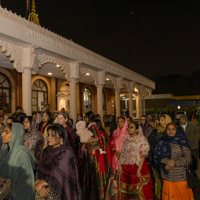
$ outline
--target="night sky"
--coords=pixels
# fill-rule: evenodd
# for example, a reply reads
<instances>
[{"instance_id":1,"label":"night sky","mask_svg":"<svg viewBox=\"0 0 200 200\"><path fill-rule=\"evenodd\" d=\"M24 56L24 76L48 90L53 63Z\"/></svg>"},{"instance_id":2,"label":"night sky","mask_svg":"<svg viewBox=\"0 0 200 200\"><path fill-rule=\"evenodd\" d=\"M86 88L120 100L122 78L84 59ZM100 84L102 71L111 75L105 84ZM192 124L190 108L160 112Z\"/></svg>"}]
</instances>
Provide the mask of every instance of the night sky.
<instances>
[{"instance_id":1,"label":"night sky","mask_svg":"<svg viewBox=\"0 0 200 200\"><path fill-rule=\"evenodd\" d=\"M200 69L200 1L194 0L156 0L136 0L138 1L130 0L36 0L36 9L40 19L41 25L89 49L145 76L152 79L156 77L175 73L186 74L190 74L194 71ZM2 6L25 17L26 4L26 0L2 0Z\"/></svg>"}]
</instances>

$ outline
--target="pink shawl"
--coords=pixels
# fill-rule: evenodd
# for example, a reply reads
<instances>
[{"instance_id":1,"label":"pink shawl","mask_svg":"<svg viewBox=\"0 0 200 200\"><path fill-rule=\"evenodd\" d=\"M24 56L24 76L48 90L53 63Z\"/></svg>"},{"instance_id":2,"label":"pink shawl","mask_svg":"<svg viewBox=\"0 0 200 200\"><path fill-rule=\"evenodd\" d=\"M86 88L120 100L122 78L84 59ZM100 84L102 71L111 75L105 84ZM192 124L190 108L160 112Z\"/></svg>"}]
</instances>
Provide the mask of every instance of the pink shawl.
<instances>
[{"instance_id":1,"label":"pink shawl","mask_svg":"<svg viewBox=\"0 0 200 200\"><path fill-rule=\"evenodd\" d=\"M111 151L114 147L120 154L121 152L121 150L124 138L127 135L128 131L128 124L126 120L125 121L124 126L121 132L120 131L119 125L117 128L113 133L110 145L110 146ZM115 154L114 154L112 158L112 168L116 169L117 170L118 170L118 166L119 160L117 158Z\"/></svg>"}]
</instances>

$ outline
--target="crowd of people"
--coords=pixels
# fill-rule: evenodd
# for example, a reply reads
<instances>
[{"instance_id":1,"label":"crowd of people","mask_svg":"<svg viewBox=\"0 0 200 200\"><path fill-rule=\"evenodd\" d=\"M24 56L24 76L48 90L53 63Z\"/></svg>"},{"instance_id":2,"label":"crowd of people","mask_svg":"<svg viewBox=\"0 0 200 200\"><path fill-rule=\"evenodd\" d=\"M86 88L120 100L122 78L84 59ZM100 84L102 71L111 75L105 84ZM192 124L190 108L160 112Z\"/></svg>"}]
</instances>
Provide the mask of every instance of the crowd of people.
<instances>
[{"instance_id":1,"label":"crowd of people","mask_svg":"<svg viewBox=\"0 0 200 200\"><path fill-rule=\"evenodd\" d=\"M113 117L113 121L110 125L109 134L105 130L105 125L99 114L95 115L91 110L83 115L79 114L76 122L63 110L60 112L50 112L50 104L46 104L46 110L41 113L33 113L33 116L27 116L21 107L17 107L15 113L8 117L2 113L0 107L0 178L8 178L12 181L11 191L4 200L47 200L51 199L58 200L140 200L160 200L158 199L169 200L173 199L182 200L194 200L192 188L188 183L187 169L190 169L193 175L197 176L196 171L198 167L198 147L196 137L196 128L194 123L188 121L187 116L181 116L179 122L174 123L168 114L161 115L159 119L155 120L154 127L150 124L149 119L146 115L142 115L140 119L140 123L135 121L129 116Z\"/></svg>"}]
</instances>

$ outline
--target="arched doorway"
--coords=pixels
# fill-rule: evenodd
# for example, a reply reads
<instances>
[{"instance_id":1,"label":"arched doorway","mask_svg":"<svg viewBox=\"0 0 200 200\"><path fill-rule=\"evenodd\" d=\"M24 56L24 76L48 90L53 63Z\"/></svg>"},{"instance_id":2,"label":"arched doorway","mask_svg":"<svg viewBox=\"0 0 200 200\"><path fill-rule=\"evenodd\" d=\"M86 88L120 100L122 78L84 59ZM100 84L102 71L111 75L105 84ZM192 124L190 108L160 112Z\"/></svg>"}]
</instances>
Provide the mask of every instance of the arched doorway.
<instances>
[{"instance_id":1,"label":"arched doorway","mask_svg":"<svg viewBox=\"0 0 200 200\"><path fill-rule=\"evenodd\" d=\"M83 97L84 111L91 111L92 109L92 93L90 88L88 87L86 87L84 88Z\"/></svg>"},{"instance_id":2,"label":"arched doorway","mask_svg":"<svg viewBox=\"0 0 200 200\"><path fill-rule=\"evenodd\" d=\"M0 107L3 107L6 111L6 112L10 113L11 111L11 85L10 81L7 76L3 75L5 74L0 73Z\"/></svg>"},{"instance_id":3,"label":"arched doorway","mask_svg":"<svg viewBox=\"0 0 200 200\"><path fill-rule=\"evenodd\" d=\"M44 110L44 106L48 103L48 89L46 84L43 80L39 79L38 79L33 83L32 88L32 111L35 112L42 111Z\"/></svg>"}]
</instances>

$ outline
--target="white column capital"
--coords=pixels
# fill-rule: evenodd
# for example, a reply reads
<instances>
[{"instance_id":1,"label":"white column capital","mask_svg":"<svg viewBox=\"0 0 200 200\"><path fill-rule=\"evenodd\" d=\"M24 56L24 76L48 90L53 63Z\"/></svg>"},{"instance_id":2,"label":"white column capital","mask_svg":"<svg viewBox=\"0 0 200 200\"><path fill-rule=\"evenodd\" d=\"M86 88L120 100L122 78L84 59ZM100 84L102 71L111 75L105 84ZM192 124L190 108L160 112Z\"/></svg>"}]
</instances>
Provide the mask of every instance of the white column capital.
<instances>
[{"instance_id":1,"label":"white column capital","mask_svg":"<svg viewBox=\"0 0 200 200\"><path fill-rule=\"evenodd\" d=\"M35 51L36 47L32 45L30 46L23 46L22 49L22 71L23 73L24 69L30 69L33 74L36 74L38 71L37 65L35 64L35 60L36 56Z\"/></svg>"},{"instance_id":2,"label":"white column capital","mask_svg":"<svg viewBox=\"0 0 200 200\"><path fill-rule=\"evenodd\" d=\"M105 71L99 71L98 74L97 86L98 88L98 85L103 85L101 86L105 85Z\"/></svg>"},{"instance_id":3,"label":"white column capital","mask_svg":"<svg viewBox=\"0 0 200 200\"><path fill-rule=\"evenodd\" d=\"M116 78L116 91L120 92L120 91L122 87L122 79L123 78L120 77Z\"/></svg>"},{"instance_id":4,"label":"white column capital","mask_svg":"<svg viewBox=\"0 0 200 200\"><path fill-rule=\"evenodd\" d=\"M75 62L69 62L69 68L70 72L69 73L65 75L65 77L70 83L71 81L71 79L75 79L77 83L79 78L80 73L79 66L79 62L77 61L73 61Z\"/></svg>"}]
</instances>

